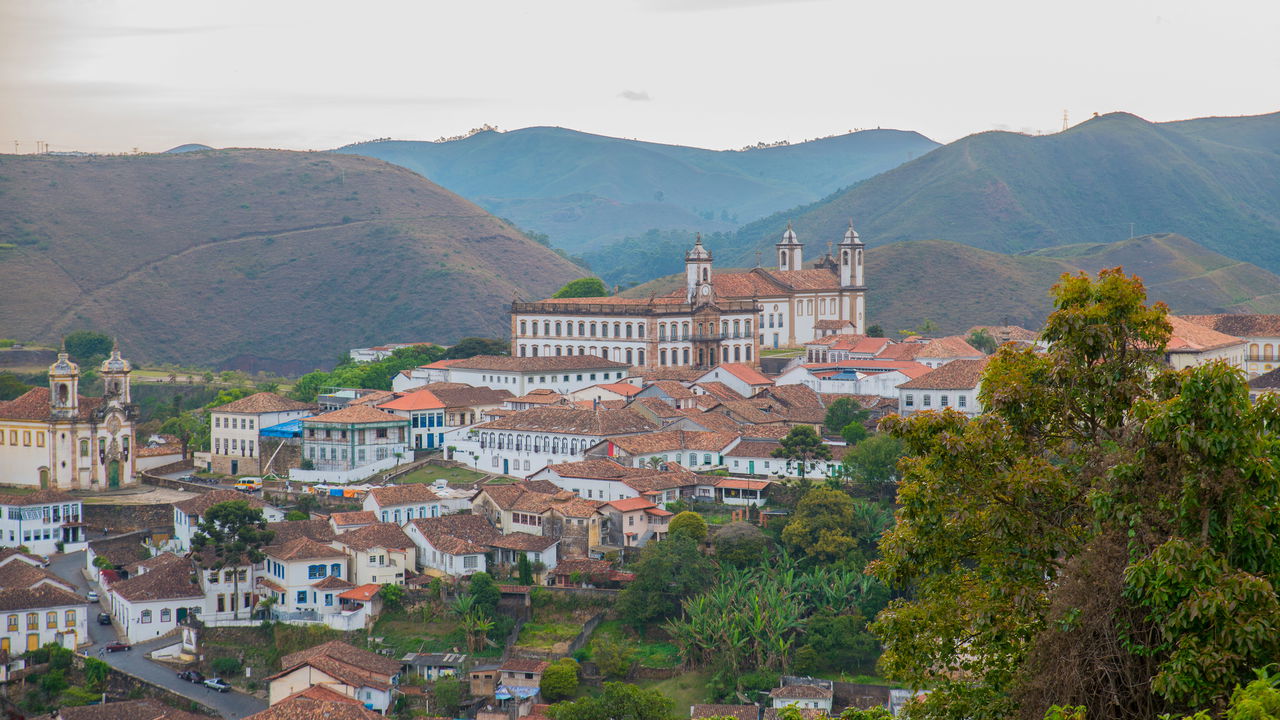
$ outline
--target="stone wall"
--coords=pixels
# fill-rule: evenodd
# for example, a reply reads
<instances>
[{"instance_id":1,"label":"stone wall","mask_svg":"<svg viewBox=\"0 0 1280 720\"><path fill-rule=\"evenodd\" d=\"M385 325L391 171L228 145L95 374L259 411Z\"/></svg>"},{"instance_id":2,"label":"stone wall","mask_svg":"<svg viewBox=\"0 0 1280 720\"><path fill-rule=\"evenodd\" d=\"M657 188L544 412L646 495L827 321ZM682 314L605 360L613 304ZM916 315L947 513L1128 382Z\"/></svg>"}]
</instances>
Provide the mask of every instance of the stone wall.
<instances>
[{"instance_id":1,"label":"stone wall","mask_svg":"<svg viewBox=\"0 0 1280 720\"><path fill-rule=\"evenodd\" d=\"M152 530L171 534L173 522L173 508L171 504L143 505L83 504L83 520L92 530L109 530L111 534L131 532L138 530Z\"/></svg>"},{"instance_id":2,"label":"stone wall","mask_svg":"<svg viewBox=\"0 0 1280 720\"><path fill-rule=\"evenodd\" d=\"M302 459L302 448L300 439L292 439L265 437L259 436L259 453L263 463L270 459L270 466L260 468L260 475L274 473L280 477L288 477L291 469L300 467Z\"/></svg>"}]
</instances>

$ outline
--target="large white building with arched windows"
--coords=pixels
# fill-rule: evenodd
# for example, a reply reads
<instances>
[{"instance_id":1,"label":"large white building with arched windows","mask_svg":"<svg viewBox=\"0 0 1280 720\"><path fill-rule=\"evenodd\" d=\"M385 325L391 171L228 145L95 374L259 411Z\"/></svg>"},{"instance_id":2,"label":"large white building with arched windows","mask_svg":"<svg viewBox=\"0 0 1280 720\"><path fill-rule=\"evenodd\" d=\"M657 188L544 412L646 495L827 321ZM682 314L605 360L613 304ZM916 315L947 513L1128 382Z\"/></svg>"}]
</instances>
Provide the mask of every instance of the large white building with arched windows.
<instances>
[{"instance_id":1,"label":"large white building with arched windows","mask_svg":"<svg viewBox=\"0 0 1280 720\"><path fill-rule=\"evenodd\" d=\"M863 283L863 244L851 224L834 257L829 253L812 268L804 268L803 245L789 226L777 246L778 267L728 273L715 273L711 255L698 238L685 259L686 288L668 295L645 298L574 298L512 303L512 355L518 357L574 355L595 355L641 367L670 366L708 367L727 362L757 364L761 348L799 346L820 336L824 325L839 325L857 333L865 333L865 287Z\"/></svg>"},{"instance_id":2,"label":"large white building with arched windows","mask_svg":"<svg viewBox=\"0 0 1280 720\"><path fill-rule=\"evenodd\" d=\"M0 403L0 485L69 489L103 490L138 484L135 474L134 431L137 409L131 400L130 365L115 347L99 369L106 392L98 399L79 395L80 369L63 351L48 372L48 388L35 388L12 400Z\"/></svg>"}]
</instances>

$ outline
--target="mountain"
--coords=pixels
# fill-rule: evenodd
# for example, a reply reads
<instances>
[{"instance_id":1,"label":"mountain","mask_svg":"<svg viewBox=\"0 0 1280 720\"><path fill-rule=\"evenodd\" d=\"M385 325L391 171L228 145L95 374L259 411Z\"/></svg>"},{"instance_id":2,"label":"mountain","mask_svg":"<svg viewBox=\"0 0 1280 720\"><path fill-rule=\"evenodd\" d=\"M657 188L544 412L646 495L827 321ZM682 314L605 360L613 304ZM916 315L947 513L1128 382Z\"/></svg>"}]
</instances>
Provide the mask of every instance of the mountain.
<instances>
[{"instance_id":1,"label":"mountain","mask_svg":"<svg viewBox=\"0 0 1280 720\"><path fill-rule=\"evenodd\" d=\"M390 341L451 342L468 335L507 336L506 304L516 297L544 297L585 271L474 205L401 167L355 155L257 150L220 151L117 157L0 156L0 325L0 336L54 344L66 331L88 327L117 335L128 357L149 363L170 362L295 372L326 365L349 348Z\"/></svg>"},{"instance_id":2,"label":"mountain","mask_svg":"<svg viewBox=\"0 0 1280 720\"><path fill-rule=\"evenodd\" d=\"M212 150L213 148L206 145L195 143L187 143L162 152L176 154L191 152L198 152Z\"/></svg>"},{"instance_id":3,"label":"mountain","mask_svg":"<svg viewBox=\"0 0 1280 720\"><path fill-rule=\"evenodd\" d=\"M813 204L774 215L740 229L724 258L739 264L749 262L757 249L770 250L789 219L805 242L837 241L850 217L869 246L908 240L939 238L999 252L1010 253L1064 245L1109 241L1130 237L1130 222L1137 233L1172 232L1194 238L1216 252L1280 272L1280 114L1153 123L1129 114L1117 113L1096 118L1059 134L1032 137L1002 131L969 136Z\"/></svg>"},{"instance_id":4,"label":"mountain","mask_svg":"<svg viewBox=\"0 0 1280 720\"><path fill-rule=\"evenodd\" d=\"M607 240L637 235L650 229L729 230L770 213L812 201L934 149L938 144L917 133L892 130L862 131L795 144L738 151L718 151L609 137L552 127L534 127L504 132L482 131L465 138L440 142L376 141L341 147L338 152L366 155L404 166L475 202L491 212L551 238L557 246L576 253Z\"/></svg>"},{"instance_id":5,"label":"mountain","mask_svg":"<svg viewBox=\"0 0 1280 720\"><path fill-rule=\"evenodd\" d=\"M934 321L943 332L960 333L977 324L1016 324L1038 329L1051 310L1049 291L1063 273L1090 272L1122 264L1126 272L1143 277L1151 299L1166 302L1174 312L1188 314L1231 312L1280 313L1280 277L1256 266L1228 258L1179 235L1160 234L1107 243L1067 246L1020 255L1006 255L950 241L932 240L894 243L869 247L866 254L867 322L880 325L889 333L919 326L925 319ZM683 286L683 275L671 275L625 291L624 296L645 297L652 293L662 294Z\"/></svg>"}]
</instances>

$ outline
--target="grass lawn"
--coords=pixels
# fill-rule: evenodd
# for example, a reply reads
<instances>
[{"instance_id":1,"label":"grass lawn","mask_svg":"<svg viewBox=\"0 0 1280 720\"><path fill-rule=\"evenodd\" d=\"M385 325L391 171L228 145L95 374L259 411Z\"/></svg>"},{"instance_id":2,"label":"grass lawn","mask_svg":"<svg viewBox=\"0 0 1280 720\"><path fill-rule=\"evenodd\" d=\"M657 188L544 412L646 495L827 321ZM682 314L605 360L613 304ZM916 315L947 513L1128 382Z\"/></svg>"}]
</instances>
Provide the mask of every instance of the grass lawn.
<instances>
[{"instance_id":1,"label":"grass lawn","mask_svg":"<svg viewBox=\"0 0 1280 720\"><path fill-rule=\"evenodd\" d=\"M465 639L456 622L446 614L440 613L432 622L424 624L419 613L396 612L383 612L368 635L382 638L380 648L392 648L397 658L411 652L446 652L456 647L465 648ZM502 647L489 647L477 656L497 656L501 654Z\"/></svg>"},{"instance_id":2,"label":"grass lawn","mask_svg":"<svg viewBox=\"0 0 1280 720\"><path fill-rule=\"evenodd\" d=\"M708 673L690 671L669 679L655 681L651 680L637 682L642 687L655 689L672 700L674 713L678 716L683 716L691 705L704 703L708 702L706 687L709 677Z\"/></svg>"},{"instance_id":3,"label":"grass lawn","mask_svg":"<svg viewBox=\"0 0 1280 720\"><path fill-rule=\"evenodd\" d=\"M851 675L847 673L839 671L814 672L813 677L836 681L860 684L885 686L895 688L905 688L905 686L875 675L859 674Z\"/></svg>"},{"instance_id":4,"label":"grass lawn","mask_svg":"<svg viewBox=\"0 0 1280 720\"><path fill-rule=\"evenodd\" d=\"M546 622L527 622L522 627L516 644L522 647L534 648L544 650L552 650L556 644L571 642L583 628L581 623L551 620Z\"/></svg>"},{"instance_id":5,"label":"grass lawn","mask_svg":"<svg viewBox=\"0 0 1280 720\"><path fill-rule=\"evenodd\" d=\"M466 468L458 468L427 465L416 470L396 480L396 484L421 483L431 483L439 479L446 479L450 485L473 485L486 475Z\"/></svg>"},{"instance_id":6,"label":"grass lawn","mask_svg":"<svg viewBox=\"0 0 1280 720\"><path fill-rule=\"evenodd\" d=\"M638 637L618 620L609 620L600 624L593 634L592 641L602 638L609 638L632 650L636 659L642 667L659 668L667 668L676 667L680 661L678 650L672 643L645 641Z\"/></svg>"}]
</instances>

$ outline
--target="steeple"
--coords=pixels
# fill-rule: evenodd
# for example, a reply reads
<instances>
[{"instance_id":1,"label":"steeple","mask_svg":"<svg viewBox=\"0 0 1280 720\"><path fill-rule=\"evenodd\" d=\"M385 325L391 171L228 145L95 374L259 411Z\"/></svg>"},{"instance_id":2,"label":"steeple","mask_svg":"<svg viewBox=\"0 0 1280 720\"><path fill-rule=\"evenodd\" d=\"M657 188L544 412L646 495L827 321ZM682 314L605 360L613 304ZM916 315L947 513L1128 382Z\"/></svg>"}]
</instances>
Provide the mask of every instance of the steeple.
<instances>
[{"instance_id":1,"label":"steeple","mask_svg":"<svg viewBox=\"0 0 1280 720\"><path fill-rule=\"evenodd\" d=\"M49 398L51 415L61 417L74 417L78 411L78 385L80 374L78 365L70 361L64 342L57 356L56 362L51 365L48 372L50 394Z\"/></svg>"},{"instance_id":2,"label":"steeple","mask_svg":"<svg viewBox=\"0 0 1280 720\"><path fill-rule=\"evenodd\" d=\"M839 264L841 286L855 285L859 286L863 285L863 252L864 246L850 219L848 228L839 246L840 260Z\"/></svg>"},{"instance_id":3,"label":"steeple","mask_svg":"<svg viewBox=\"0 0 1280 720\"><path fill-rule=\"evenodd\" d=\"M686 301L692 303L697 297L709 295L712 282L712 253L702 245L699 232L695 237L695 244L686 255ZM708 288L705 292L702 287Z\"/></svg>"},{"instance_id":4,"label":"steeple","mask_svg":"<svg viewBox=\"0 0 1280 720\"><path fill-rule=\"evenodd\" d=\"M123 404L127 404L131 402L130 374L132 365L120 355L118 339L113 344L111 355L100 365L100 374L104 380L105 394L110 400Z\"/></svg>"},{"instance_id":5,"label":"steeple","mask_svg":"<svg viewBox=\"0 0 1280 720\"><path fill-rule=\"evenodd\" d=\"M803 244L799 242L790 222L789 222L780 242L776 244L778 261L778 269L784 271L802 269L803 261L802 252Z\"/></svg>"}]
</instances>

